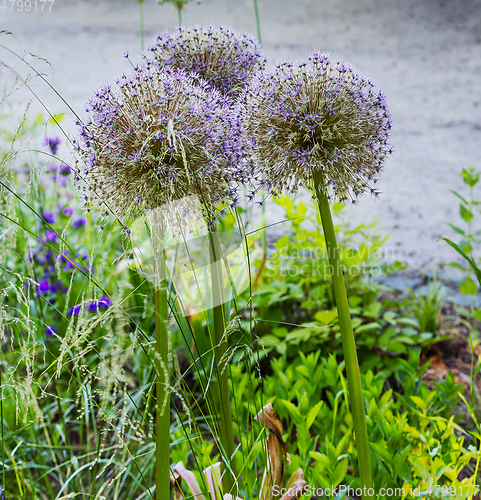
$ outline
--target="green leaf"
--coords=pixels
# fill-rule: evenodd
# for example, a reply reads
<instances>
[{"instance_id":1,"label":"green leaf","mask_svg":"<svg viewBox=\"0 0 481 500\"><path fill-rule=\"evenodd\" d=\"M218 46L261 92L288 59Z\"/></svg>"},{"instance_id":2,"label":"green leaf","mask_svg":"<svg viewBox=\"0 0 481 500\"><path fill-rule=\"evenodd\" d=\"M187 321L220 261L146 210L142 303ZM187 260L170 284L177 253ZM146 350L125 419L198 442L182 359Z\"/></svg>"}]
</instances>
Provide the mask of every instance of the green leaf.
<instances>
[{"instance_id":1,"label":"green leaf","mask_svg":"<svg viewBox=\"0 0 481 500\"><path fill-rule=\"evenodd\" d=\"M464 252L457 244L450 240L446 238L441 238L445 241L459 253L471 266L476 275L479 282L480 287L481 285L481 271L476 265L475 260L470 257L464 253Z\"/></svg>"},{"instance_id":2,"label":"green leaf","mask_svg":"<svg viewBox=\"0 0 481 500\"><path fill-rule=\"evenodd\" d=\"M467 208L463 205L460 205L460 214L464 221L465 220L466 222L470 222L474 216L473 213L466 209Z\"/></svg>"},{"instance_id":3,"label":"green leaf","mask_svg":"<svg viewBox=\"0 0 481 500\"><path fill-rule=\"evenodd\" d=\"M326 325L334 323L338 315L337 311L333 310L329 311L320 311L316 313L315 318L318 321Z\"/></svg>"},{"instance_id":4,"label":"green leaf","mask_svg":"<svg viewBox=\"0 0 481 500\"><path fill-rule=\"evenodd\" d=\"M306 423L307 430L308 429L310 429L320 410L323 403L322 399L321 401L314 406L309 412L307 416Z\"/></svg>"},{"instance_id":5,"label":"green leaf","mask_svg":"<svg viewBox=\"0 0 481 500\"><path fill-rule=\"evenodd\" d=\"M348 461L347 457L345 457L338 463L334 470L332 477L333 486L336 487L343 481L346 475L348 466Z\"/></svg>"},{"instance_id":6,"label":"green leaf","mask_svg":"<svg viewBox=\"0 0 481 500\"><path fill-rule=\"evenodd\" d=\"M468 203L468 201L458 193L457 192L453 190L449 190L451 193L458 197L461 201L467 205Z\"/></svg>"},{"instance_id":7,"label":"green leaf","mask_svg":"<svg viewBox=\"0 0 481 500\"><path fill-rule=\"evenodd\" d=\"M476 284L471 278L467 277L466 277L461 280L460 288L460 292L465 295L475 295L477 292L477 288L478 288Z\"/></svg>"},{"instance_id":8,"label":"green leaf","mask_svg":"<svg viewBox=\"0 0 481 500\"><path fill-rule=\"evenodd\" d=\"M285 400L282 400L282 402L288 411L290 416L291 416L297 426L304 424L304 419L299 410L294 404L289 401Z\"/></svg>"}]
</instances>

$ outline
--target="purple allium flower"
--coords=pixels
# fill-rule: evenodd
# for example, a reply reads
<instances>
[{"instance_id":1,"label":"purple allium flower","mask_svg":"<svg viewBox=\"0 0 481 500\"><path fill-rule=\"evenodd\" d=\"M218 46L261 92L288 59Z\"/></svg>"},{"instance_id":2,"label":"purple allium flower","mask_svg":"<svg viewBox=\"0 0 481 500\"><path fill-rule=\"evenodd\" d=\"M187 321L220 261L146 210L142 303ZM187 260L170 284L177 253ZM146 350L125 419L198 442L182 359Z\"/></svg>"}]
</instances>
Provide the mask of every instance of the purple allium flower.
<instances>
[{"instance_id":1,"label":"purple allium flower","mask_svg":"<svg viewBox=\"0 0 481 500\"><path fill-rule=\"evenodd\" d=\"M68 176L71 172L71 167L65 164L61 164L59 171L62 176Z\"/></svg>"},{"instance_id":2,"label":"purple allium flower","mask_svg":"<svg viewBox=\"0 0 481 500\"><path fill-rule=\"evenodd\" d=\"M80 217L76 219L75 219L72 225L74 229L85 226L87 223L87 219L84 217Z\"/></svg>"},{"instance_id":3,"label":"purple allium flower","mask_svg":"<svg viewBox=\"0 0 481 500\"><path fill-rule=\"evenodd\" d=\"M388 142L391 126L391 120L384 95L374 90L371 82L361 77L351 68L340 62L330 60L326 54L312 53L308 62L295 63L285 62L280 64L272 71L257 75L237 104L243 117L247 139L251 140L254 175L258 189L265 188L275 197L283 192L294 193L301 187L311 188L313 175L316 171L322 174L325 188L331 187L333 197L343 201L356 198L366 190L376 193L372 186L377 180L385 159L390 153Z\"/></svg>"},{"instance_id":4,"label":"purple allium flower","mask_svg":"<svg viewBox=\"0 0 481 500\"><path fill-rule=\"evenodd\" d=\"M49 211L44 211L42 215L43 219L49 224L54 224L55 222L55 215L53 212Z\"/></svg>"},{"instance_id":5,"label":"purple allium flower","mask_svg":"<svg viewBox=\"0 0 481 500\"><path fill-rule=\"evenodd\" d=\"M68 314L69 317L73 316L77 316L80 314L81 306L82 305L74 305L69 309Z\"/></svg>"},{"instance_id":6,"label":"purple allium flower","mask_svg":"<svg viewBox=\"0 0 481 500\"><path fill-rule=\"evenodd\" d=\"M57 333L58 329L57 327L49 325L47 325L46 330L46 336L48 336L52 337Z\"/></svg>"},{"instance_id":7,"label":"purple allium flower","mask_svg":"<svg viewBox=\"0 0 481 500\"><path fill-rule=\"evenodd\" d=\"M266 62L261 52L259 44L252 38L246 34L239 34L227 27L214 28L213 26L197 26L187 28L179 27L172 33L166 32L157 36L154 45L147 50L153 55L152 63L164 67L171 67L197 74L207 81L209 85L224 94L236 94L244 88L251 76L264 69Z\"/></svg>"},{"instance_id":8,"label":"purple allium flower","mask_svg":"<svg viewBox=\"0 0 481 500\"><path fill-rule=\"evenodd\" d=\"M233 184L234 167L240 154L238 148L241 129L236 116L228 111L220 112L225 100L217 91L209 89L206 83L180 70L136 67L131 76L117 81L120 89L114 90L109 86L100 89L87 107L90 117L80 131L81 141L76 147L86 163L83 175L87 185L85 196L104 212L106 208L117 218L141 216L146 210L153 209L190 196L198 196L211 221L215 205L235 199L237 187Z\"/></svg>"},{"instance_id":9,"label":"purple allium flower","mask_svg":"<svg viewBox=\"0 0 481 500\"><path fill-rule=\"evenodd\" d=\"M53 155L56 155L58 147L61 141L60 140L57 136L56 138L46 138L45 145L47 145L50 149Z\"/></svg>"}]
</instances>

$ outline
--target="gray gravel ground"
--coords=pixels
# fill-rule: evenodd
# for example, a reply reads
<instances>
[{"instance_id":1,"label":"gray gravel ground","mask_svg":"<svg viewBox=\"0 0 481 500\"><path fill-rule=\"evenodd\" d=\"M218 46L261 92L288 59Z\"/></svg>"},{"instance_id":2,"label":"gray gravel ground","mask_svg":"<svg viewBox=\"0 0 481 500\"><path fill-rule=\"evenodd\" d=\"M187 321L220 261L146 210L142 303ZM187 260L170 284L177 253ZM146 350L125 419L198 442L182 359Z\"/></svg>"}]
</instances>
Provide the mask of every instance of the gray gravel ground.
<instances>
[{"instance_id":1,"label":"gray gravel ground","mask_svg":"<svg viewBox=\"0 0 481 500\"><path fill-rule=\"evenodd\" d=\"M380 231L392 234L387 244L394 249L395 258L407 262L412 270L420 270L455 259L454 251L437 239L443 236L455 236L445 221L458 222L458 204L448 189L464 189L458 174L461 168L472 165L480 169L481 115L481 0L259 0L264 52L271 63L284 58L300 59L314 49L325 51L350 63L380 86L387 96L394 122L392 141L396 153L388 161L380 184L381 198L376 200L365 198L351 211L354 220L369 219L378 213ZM37 65L47 71L50 81L73 108L81 115L84 103L98 86L114 80L122 71L128 71L129 62L121 56L127 49L135 62L140 51L139 6L135 0L56 0L49 11L19 11L0 11L0 28L14 32L15 38L0 34L0 43L17 50L21 49L48 59L50 67L38 60ZM183 24L224 24L255 35L256 29L252 0L203 0L201 4L190 3L183 14ZM145 7L145 27L147 44L156 32L174 27L177 23L177 15L170 5L160 6L153 0L147 0ZM44 103L55 113L67 108L45 86L37 85L36 90ZM274 208L267 211L272 222L282 217ZM0 59L12 62L13 58L0 48ZM278 225L272 236L283 230Z\"/></svg>"}]
</instances>

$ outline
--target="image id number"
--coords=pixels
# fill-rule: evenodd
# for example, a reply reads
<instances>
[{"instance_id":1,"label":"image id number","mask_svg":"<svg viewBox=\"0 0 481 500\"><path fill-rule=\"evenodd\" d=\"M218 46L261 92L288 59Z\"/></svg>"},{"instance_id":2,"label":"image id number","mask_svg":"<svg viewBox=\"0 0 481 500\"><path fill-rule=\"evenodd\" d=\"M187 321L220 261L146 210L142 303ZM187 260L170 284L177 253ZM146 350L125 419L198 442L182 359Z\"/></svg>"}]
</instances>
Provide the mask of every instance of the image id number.
<instances>
[{"instance_id":1,"label":"image id number","mask_svg":"<svg viewBox=\"0 0 481 500\"><path fill-rule=\"evenodd\" d=\"M0 0L1 4L0 6L0 10L8 11L14 11L12 10L21 11L50 11L53 5L55 0L4 0Z\"/></svg>"}]
</instances>

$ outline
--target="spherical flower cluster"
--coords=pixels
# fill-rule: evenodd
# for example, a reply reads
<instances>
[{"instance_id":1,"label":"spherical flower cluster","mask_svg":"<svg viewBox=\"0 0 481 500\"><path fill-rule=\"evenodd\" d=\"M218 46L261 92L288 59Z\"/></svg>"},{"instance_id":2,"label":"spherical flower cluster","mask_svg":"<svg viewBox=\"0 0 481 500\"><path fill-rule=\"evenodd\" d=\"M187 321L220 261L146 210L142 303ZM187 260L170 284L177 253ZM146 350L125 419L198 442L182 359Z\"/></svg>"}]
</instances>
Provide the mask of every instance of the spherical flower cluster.
<instances>
[{"instance_id":1,"label":"spherical flower cluster","mask_svg":"<svg viewBox=\"0 0 481 500\"><path fill-rule=\"evenodd\" d=\"M294 193L301 187L312 188L313 172L320 172L324 188L331 187L331 197L344 201L348 199L356 200L359 195L367 190L378 195L372 185L376 182L385 159L390 153L388 139L391 127L391 120L384 95L373 90L373 84L340 61L333 61L325 54L313 53L307 62L296 63L284 62L271 71L257 75L237 104L243 119L246 135L252 149L252 159L257 189L265 188L275 197L283 192Z\"/></svg>"},{"instance_id":2,"label":"spherical flower cluster","mask_svg":"<svg viewBox=\"0 0 481 500\"><path fill-rule=\"evenodd\" d=\"M117 87L105 86L96 93L87 106L89 120L82 125L76 149L84 161L82 176L85 181L84 192L87 201L120 219L141 216L148 210L157 208L188 196L198 196L209 217L213 220L216 207L219 203L237 203L237 187L233 185L234 167L239 157L238 144L241 130L237 116L227 111L220 93L211 89L199 77L171 68L162 70L151 65L135 68L130 76L124 75L117 80Z\"/></svg>"},{"instance_id":3,"label":"spherical flower cluster","mask_svg":"<svg viewBox=\"0 0 481 500\"><path fill-rule=\"evenodd\" d=\"M251 77L258 72L264 69L265 61L258 44L255 40L246 34L239 34L227 27L214 28L213 26L197 26L188 28L180 27L173 33L166 32L157 36L154 45L147 50L153 55L152 62L162 67L171 67L195 73L207 81L209 85L224 94L233 96L243 89Z\"/></svg>"}]
</instances>

